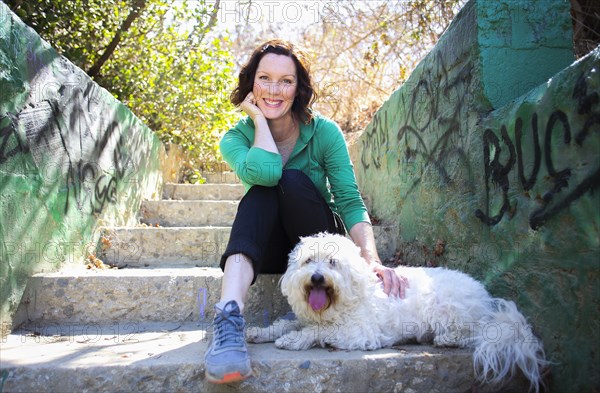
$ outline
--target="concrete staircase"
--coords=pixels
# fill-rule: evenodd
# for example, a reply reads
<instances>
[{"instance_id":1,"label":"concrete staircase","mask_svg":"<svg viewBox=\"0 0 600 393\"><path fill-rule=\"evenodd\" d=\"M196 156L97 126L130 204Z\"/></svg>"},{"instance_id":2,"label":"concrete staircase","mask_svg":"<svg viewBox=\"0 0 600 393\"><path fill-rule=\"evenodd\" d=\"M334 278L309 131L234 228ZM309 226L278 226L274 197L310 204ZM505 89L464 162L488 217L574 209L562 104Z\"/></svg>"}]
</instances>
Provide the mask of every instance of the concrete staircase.
<instances>
[{"instance_id":1,"label":"concrete staircase","mask_svg":"<svg viewBox=\"0 0 600 393\"><path fill-rule=\"evenodd\" d=\"M27 324L2 339L0 353L0 392L202 392L206 391L279 392L469 392L475 384L470 351L461 349L442 349L423 346L406 346L369 352L316 349L299 352L278 350L271 344L250 344L249 349L255 376L241 384L218 386L207 383L204 378L203 355L209 338L214 304L218 299L222 274L218 266L218 260L227 243L230 228L243 188L230 173L210 176L206 185L165 185L163 201L145 201L142 207L142 225L134 228L105 228L106 248L103 256L104 262L117 265L120 269L64 269L59 272L33 275L30 280L18 313L26 316ZM247 306L248 329L269 323L290 309L277 287L278 276L263 275L251 289ZM504 387L502 391L526 392L521 381L516 381L513 387ZM490 387L479 388L478 392L495 391Z\"/></svg>"}]
</instances>

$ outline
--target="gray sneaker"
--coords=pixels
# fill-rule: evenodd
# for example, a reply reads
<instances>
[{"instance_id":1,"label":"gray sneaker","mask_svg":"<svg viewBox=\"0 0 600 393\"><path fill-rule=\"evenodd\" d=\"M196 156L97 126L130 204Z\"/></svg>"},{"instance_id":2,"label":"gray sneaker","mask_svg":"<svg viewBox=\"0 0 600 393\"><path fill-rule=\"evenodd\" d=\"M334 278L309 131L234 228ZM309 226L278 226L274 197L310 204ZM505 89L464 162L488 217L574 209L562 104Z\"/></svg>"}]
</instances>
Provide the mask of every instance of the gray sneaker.
<instances>
[{"instance_id":1,"label":"gray sneaker","mask_svg":"<svg viewBox=\"0 0 600 393\"><path fill-rule=\"evenodd\" d=\"M236 302L232 300L227 303L222 309L215 307L216 314L213 322L214 328L213 337L205 354L205 358L206 379L212 383L228 383L241 381L252 375L252 371L245 341L244 335L245 321Z\"/></svg>"}]
</instances>

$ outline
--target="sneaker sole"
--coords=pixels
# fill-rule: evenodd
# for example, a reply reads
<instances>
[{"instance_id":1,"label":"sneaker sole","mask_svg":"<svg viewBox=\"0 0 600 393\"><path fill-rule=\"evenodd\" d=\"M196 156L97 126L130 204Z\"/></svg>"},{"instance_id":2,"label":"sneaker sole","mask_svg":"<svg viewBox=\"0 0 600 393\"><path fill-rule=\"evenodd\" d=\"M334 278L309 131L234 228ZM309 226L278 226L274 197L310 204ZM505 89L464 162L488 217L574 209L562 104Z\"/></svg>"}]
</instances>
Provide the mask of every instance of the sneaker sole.
<instances>
[{"instance_id":1,"label":"sneaker sole","mask_svg":"<svg viewBox=\"0 0 600 393\"><path fill-rule=\"evenodd\" d=\"M240 382L246 379L252 375L251 371L248 375L243 375L239 372L232 372L234 373L229 373L224 375L222 379L219 379L214 377L207 373L205 374L208 381L215 384L225 384L229 383Z\"/></svg>"}]
</instances>

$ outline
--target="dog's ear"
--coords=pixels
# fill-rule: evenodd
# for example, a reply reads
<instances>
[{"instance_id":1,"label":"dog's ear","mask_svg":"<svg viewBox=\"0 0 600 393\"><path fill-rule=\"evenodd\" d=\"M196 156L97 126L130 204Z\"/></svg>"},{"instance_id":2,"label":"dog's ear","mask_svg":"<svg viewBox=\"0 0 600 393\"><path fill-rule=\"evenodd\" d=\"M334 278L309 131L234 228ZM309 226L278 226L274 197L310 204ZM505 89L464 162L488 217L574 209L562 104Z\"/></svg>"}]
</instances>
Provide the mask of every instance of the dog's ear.
<instances>
[{"instance_id":1,"label":"dog's ear","mask_svg":"<svg viewBox=\"0 0 600 393\"><path fill-rule=\"evenodd\" d=\"M306 244L305 243L310 241L310 237L302 237L299 242L292 250L288 255L288 266L285 274L281 277L279 281L279 285L281 289L284 296L288 296L292 288L290 288L290 278L293 273L297 271L303 262L304 259L308 258L305 248Z\"/></svg>"},{"instance_id":2,"label":"dog's ear","mask_svg":"<svg viewBox=\"0 0 600 393\"><path fill-rule=\"evenodd\" d=\"M288 255L288 269L299 262L302 257L302 249L304 241L305 238L301 238L300 242L294 247Z\"/></svg>"},{"instance_id":3,"label":"dog's ear","mask_svg":"<svg viewBox=\"0 0 600 393\"><path fill-rule=\"evenodd\" d=\"M288 292L288 282L289 282L287 273L286 275L285 273L284 276L283 274L279 280L279 283L278 283L283 295L286 296L287 296Z\"/></svg>"}]
</instances>

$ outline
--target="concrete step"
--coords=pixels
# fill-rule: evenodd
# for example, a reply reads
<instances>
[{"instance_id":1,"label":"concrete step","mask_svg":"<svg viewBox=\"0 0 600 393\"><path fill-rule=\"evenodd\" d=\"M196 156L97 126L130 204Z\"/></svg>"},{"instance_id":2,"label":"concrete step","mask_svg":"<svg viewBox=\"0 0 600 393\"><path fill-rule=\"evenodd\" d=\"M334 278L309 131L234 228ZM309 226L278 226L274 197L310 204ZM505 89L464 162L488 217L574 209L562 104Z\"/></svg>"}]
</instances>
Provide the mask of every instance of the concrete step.
<instances>
[{"instance_id":1,"label":"concrete step","mask_svg":"<svg viewBox=\"0 0 600 393\"><path fill-rule=\"evenodd\" d=\"M57 323L96 324L156 322L212 321L214 313L213 307L220 297L222 272L220 268L90 269L77 268L53 273L42 273L31 276L17 312L18 320L40 323ZM246 305L247 323L264 325L287 313L290 307L278 287L279 275L261 275L250 289Z\"/></svg>"},{"instance_id":2,"label":"concrete step","mask_svg":"<svg viewBox=\"0 0 600 393\"><path fill-rule=\"evenodd\" d=\"M244 188L241 183L235 184L212 184L208 183L204 184L180 184L168 183L164 185L163 192L163 199L182 200L240 200L244 193Z\"/></svg>"},{"instance_id":3,"label":"concrete step","mask_svg":"<svg viewBox=\"0 0 600 393\"><path fill-rule=\"evenodd\" d=\"M107 247L103 251L100 257L104 262L121 267L218 267L221 256L226 249L230 234L231 227L117 227L113 228L103 228L103 235L108 241Z\"/></svg>"},{"instance_id":4,"label":"concrete step","mask_svg":"<svg viewBox=\"0 0 600 393\"><path fill-rule=\"evenodd\" d=\"M398 348L364 352L317 349L296 352L276 349L272 343L248 345L254 376L242 383L219 386L210 384L205 380L203 356L211 333L204 330L206 326L198 323L172 324L128 324L117 323L108 325L41 325L14 332L3 340L1 372L4 392L227 392L235 391L254 392L439 392L445 393L475 391L471 352L463 349L442 349L425 346L403 346ZM525 392L524 385L514 384L501 390L505 392ZM494 391L487 388L479 388L480 393Z\"/></svg>"},{"instance_id":5,"label":"concrete step","mask_svg":"<svg viewBox=\"0 0 600 393\"><path fill-rule=\"evenodd\" d=\"M141 226L137 227L110 227L103 228L103 235L108 239L109 243L99 256L106 263L122 267L217 267L221 256L227 246L231 230L231 226L174 227L162 227ZM395 232L386 227L373 226L379 256L384 260L392 257L396 248Z\"/></svg>"},{"instance_id":6,"label":"concrete step","mask_svg":"<svg viewBox=\"0 0 600 393\"><path fill-rule=\"evenodd\" d=\"M206 183L210 183L223 184L223 183L230 184L242 184L241 181L234 172L230 171L226 171L222 172L206 172L201 175L206 179Z\"/></svg>"},{"instance_id":7,"label":"concrete step","mask_svg":"<svg viewBox=\"0 0 600 393\"><path fill-rule=\"evenodd\" d=\"M194 227L161 227L142 226L138 227L129 227L103 228L103 234L111 244L102 252L101 259L105 262L122 267L217 267L221 256L225 250L230 236L231 227L227 226L219 227L214 226ZM381 258L386 259L392 256L396 246L393 240L395 232L388 230L390 227L373 226L378 252Z\"/></svg>"},{"instance_id":8,"label":"concrete step","mask_svg":"<svg viewBox=\"0 0 600 393\"><path fill-rule=\"evenodd\" d=\"M238 201L167 201L163 200L161 201L146 201L142 202L141 211L141 222L152 225L157 225L168 227L195 227L211 225L214 226L231 226L235 217L237 211Z\"/></svg>"}]
</instances>

